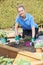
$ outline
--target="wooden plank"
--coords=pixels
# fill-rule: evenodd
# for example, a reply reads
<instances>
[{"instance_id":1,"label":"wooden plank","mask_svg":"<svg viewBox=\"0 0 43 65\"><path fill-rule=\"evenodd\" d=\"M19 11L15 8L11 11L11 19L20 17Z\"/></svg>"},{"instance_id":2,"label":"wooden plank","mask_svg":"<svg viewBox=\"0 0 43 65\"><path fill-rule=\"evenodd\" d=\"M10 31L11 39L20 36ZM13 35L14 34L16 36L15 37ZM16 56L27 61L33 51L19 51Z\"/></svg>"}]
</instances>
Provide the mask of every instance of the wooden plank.
<instances>
[{"instance_id":1,"label":"wooden plank","mask_svg":"<svg viewBox=\"0 0 43 65\"><path fill-rule=\"evenodd\" d=\"M36 62L32 62L31 65L43 65L43 61L34 61Z\"/></svg>"},{"instance_id":2,"label":"wooden plank","mask_svg":"<svg viewBox=\"0 0 43 65\"><path fill-rule=\"evenodd\" d=\"M0 44L0 56L3 55L6 57L10 57L15 59L13 65L16 65L16 60L20 58L26 59L32 62L32 64L36 64L34 63L38 61L42 61L41 60L41 53L33 53L26 51L15 48L5 45ZM40 62L40 64L39 63L35 65L39 65L41 64L41 62Z\"/></svg>"},{"instance_id":3,"label":"wooden plank","mask_svg":"<svg viewBox=\"0 0 43 65\"><path fill-rule=\"evenodd\" d=\"M41 55L40 57L41 53L36 53L38 54L27 51L22 50L17 48L11 47L6 45L0 44L0 52L2 48L3 49L5 49L1 51L5 51L6 50L7 52L7 49L10 53L10 51L15 53L23 55L29 57L33 58L37 60L41 60Z\"/></svg>"},{"instance_id":4,"label":"wooden plank","mask_svg":"<svg viewBox=\"0 0 43 65\"><path fill-rule=\"evenodd\" d=\"M28 57L18 54L15 60L14 61L13 65L17 65L17 63L16 63L18 59L23 58L21 59L26 59L31 62L31 65L43 65L43 61L40 61L33 58Z\"/></svg>"},{"instance_id":5,"label":"wooden plank","mask_svg":"<svg viewBox=\"0 0 43 65\"><path fill-rule=\"evenodd\" d=\"M24 55L18 54L15 59L14 64L16 64L16 61L21 58L21 59L25 59L31 62L38 61L40 60L37 60L31 57L28 57Z\"/></svg>"}]
</instances>

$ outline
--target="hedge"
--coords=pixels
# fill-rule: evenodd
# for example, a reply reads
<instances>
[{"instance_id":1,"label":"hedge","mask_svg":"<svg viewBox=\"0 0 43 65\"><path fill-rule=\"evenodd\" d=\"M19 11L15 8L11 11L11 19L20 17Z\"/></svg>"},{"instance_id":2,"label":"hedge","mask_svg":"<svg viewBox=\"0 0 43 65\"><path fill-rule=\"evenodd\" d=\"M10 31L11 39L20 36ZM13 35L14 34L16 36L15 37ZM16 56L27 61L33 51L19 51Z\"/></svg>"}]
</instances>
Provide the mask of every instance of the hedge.
<instances>
[{"instance_id":1,"label":"hedge","mask_svg":"<svg viewBox=\"0 0 43 65\"><path fill-rule=\"evenodd\" d=\"M15 23L15 19L17 14L17 10L16 7L20 5L23 5L28 13L32 14L34 18L35 22L40 23L38 22L43 21L43 0L0 0L0 28L6 28L13 27L13 26Z\"/></svg>"}]
</instances>

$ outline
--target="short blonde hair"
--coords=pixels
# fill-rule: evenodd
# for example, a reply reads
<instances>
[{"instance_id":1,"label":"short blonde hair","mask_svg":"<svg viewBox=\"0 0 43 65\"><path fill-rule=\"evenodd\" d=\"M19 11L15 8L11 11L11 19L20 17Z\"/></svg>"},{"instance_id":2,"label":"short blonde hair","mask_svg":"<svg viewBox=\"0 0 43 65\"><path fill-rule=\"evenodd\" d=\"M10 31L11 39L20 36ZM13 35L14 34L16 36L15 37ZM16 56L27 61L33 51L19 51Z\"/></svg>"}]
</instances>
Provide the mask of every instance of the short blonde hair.
<instances>
[{"instance_id":1,"label":"short blonde hair","mask_svg":"<svg viewBox=\"0 0 43 65\"><path fill-rule=\"evenodd\" d=\"M20 5L22 6L18 6L17 9L23 7L21 8L25 9L24 6Z\"/></svg>"}]
</instances>

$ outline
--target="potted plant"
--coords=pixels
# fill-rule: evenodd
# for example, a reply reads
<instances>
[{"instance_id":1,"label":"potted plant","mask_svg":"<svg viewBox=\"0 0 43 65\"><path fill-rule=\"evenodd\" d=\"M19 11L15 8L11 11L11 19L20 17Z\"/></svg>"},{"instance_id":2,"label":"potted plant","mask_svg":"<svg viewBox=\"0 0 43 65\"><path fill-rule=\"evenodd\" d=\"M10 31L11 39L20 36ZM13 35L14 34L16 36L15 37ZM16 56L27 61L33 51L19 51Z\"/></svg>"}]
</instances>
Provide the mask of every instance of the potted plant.
<instances>
[{"instance_id":1,"label":"potted plant","mask_svg":"<svg viewBox=\"0 0 43 65\"><path fill-rule=\"evenodd\" d=\"M36 48L36 52L42 52L42 48L43 46L41 42L37 41L34 46Z\"/></svg>"},{"instance_id":2,"label":"potted plant","mask_svg":"<svg viewBox=\"0 0 43 65\"><path fill-rule=\"evenodd\" d=\"M6 32L1 30L0 33L0 39L2 43L6 43L7 39L7 35Z\"/></svg>"},{"instance_id":3,"label":"potted plant","mask_svg":"<svg viewBox=\"0 0 43 65\"><path fill-rule=\"evenodd\" d=\"M31 41L31 37L27 36L25 36L24 41L26 42L27 41Z\"/></svg>"},{"instance_id":4,"label":"potted plant","mask_svg":"<svg viewBox=\"0 0 43 65\"><path fill-rule=\"evenodd\" d=\"M31 37L27 36L24 38L25 46L29 47L30 45L31 47L31 42L30 44L31 40Z\"/></svg>"}]
</instances>

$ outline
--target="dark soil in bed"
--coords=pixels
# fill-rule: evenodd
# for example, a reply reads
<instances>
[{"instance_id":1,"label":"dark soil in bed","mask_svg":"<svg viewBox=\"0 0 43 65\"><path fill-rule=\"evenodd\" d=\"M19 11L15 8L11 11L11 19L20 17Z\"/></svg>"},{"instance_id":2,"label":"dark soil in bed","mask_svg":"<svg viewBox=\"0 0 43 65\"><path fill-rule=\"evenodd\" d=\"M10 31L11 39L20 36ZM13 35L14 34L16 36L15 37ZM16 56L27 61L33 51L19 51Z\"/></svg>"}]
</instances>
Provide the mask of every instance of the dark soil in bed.
<instances>
[{"instance_id":1,"label":"dark soil in bed","mask_svg":"<svg viewBox=\"0 0 43 65\"><path fill-rule=\"evenodd\" d=\"M26 48L25 43L21 43L18 45L14 43L16 42L10 42L6 45L13 47L23 50L27 51L34 52L36 51L34 47L34 46L27 47Z\"/></svg>"}]
</instances>

